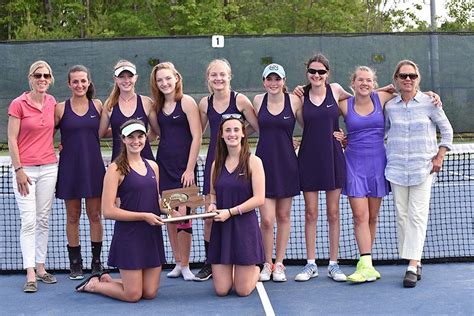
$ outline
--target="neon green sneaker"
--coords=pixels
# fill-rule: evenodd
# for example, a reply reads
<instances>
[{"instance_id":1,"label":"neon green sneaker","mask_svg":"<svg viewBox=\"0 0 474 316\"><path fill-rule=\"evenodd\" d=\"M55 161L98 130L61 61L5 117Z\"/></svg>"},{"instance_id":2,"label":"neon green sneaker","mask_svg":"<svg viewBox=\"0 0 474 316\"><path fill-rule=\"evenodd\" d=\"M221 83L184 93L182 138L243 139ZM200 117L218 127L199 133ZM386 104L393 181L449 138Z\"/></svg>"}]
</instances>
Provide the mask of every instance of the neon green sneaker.
<instances>
[{"instance_id":1,"label":"neon green sneaker","mask_svg":"<svg viewBox=\"0 0 474 316\"><path fill-rule=\"evenodd\" d=\"M356 270L354 273L347 277L347 281L354 283L372 282L376 280L378 278L380 278L380 275L371 264L371 257L369 256L365 256L361 257L357 265Z\"/></svg>"}]
</instances>

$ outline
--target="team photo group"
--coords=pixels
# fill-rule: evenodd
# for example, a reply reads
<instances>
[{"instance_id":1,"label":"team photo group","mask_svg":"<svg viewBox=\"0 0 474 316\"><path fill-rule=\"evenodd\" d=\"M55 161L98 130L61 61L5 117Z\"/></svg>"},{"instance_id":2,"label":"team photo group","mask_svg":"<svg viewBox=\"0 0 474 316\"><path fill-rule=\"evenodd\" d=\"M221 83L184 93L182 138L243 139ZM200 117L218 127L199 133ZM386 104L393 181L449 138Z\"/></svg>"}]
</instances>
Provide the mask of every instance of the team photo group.
<instances>
[{"instance_id":1,"label":"team photo group","mask_svg":"<svg viewBox=\"0 0 474 316\"><path fill-rule=\"evenodd\" d=\"M330 82L331 68L328 59L320 52L306 60L306 84L287 91L284 66L272 63L262 69L262 93L251 99L231 88L232 73L230 63L224 59L214 59L207 65L206 76L209 93L198 102L184 92L183 77L172 62L162 62L154 66L149 77L149 96L137 94L135 88L139 75L134 64L126 60L119 60L111 70L114 86L104 103L97 99L90 70L84 65L71 66L65 79L72 95L65 101L57 100L47 92L56 79L47 61L38 60L31 65L27 77L30 89L12 101L8 109L8 144L12 167L12 185L21 220L20 243L26 279L22 290L27 293L38 292L39 283L54 284L58 279L45 268L49 232L48 223L54 197L64 200L67 216L65 228L71 280L80 280L75 291L95 293L128 302L155 298L159 289L162 267L166 262L162 225L166 226L175 266L166 276L192 281L212 280L216 295L225 296L232 292L239 296L250 296L259 281L285 282L288 278L283 264L290 234L293 196L304 195L304 232L307 264L291 279L307 281L318 276L316 245L319 193L325 194L329 247L329 261L325 274L335 281L357 283L376 281L382 277L373 265L371 257L382 199L391 192L394 200L399 255L409 263L399 279L403 287L412 288L423 278L421 260L428 222L431 187L437 173L441 170L446 152L452 149L453 130L436 93L420 91L420 70L415 62L403 59L395 66L390 84L379 89L375 71L368 66L357 66L347 83L353 91L348 92L338 83ZM206 198L204 229L205 265L194 275L189 266L193 229L193 219L165 222L162 192L196 186L196 169L203 133L208 128L210 136L205 165L202 193ZM355 271L346 274L338 264L341 194L347 196L352 210L355 240L360 251ZM92 254L91 275L84 276L79 230L83 202L87 213ZM113 278L101 261L104 218L116 221L106 266L119 269L120 279ZM105 167L100 144L101 138L113 138L111 165ZM184 217L192 213L190 206L182 205L171 210L171 217ZM248 136L258 137L256 150L250 149ZM297 124L302 130L301 139L292 137ZM54 135L60 137L59 147L55 148ZM339 125L340 116L345 121L345 131ZM158 144L156 153L150 144Z\"/></svg>"}]
</instances>

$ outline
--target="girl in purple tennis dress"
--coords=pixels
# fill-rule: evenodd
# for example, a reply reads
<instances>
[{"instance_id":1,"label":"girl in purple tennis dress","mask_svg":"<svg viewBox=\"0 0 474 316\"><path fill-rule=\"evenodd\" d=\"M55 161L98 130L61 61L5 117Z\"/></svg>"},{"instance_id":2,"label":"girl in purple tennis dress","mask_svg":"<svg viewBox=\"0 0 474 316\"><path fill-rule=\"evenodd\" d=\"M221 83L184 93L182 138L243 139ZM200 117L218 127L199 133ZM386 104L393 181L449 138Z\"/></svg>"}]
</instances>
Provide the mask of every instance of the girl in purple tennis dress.
<instances>
[{"instance_id":1,"label":"girl in purple tennis dress","mask_svg":"<svg viewBox=\"0 0 474 316\"><path fill-rule=\"evenodd\" d=\"M127 302L136 302L142 298L151 299L156 296L160 282L161 267L165 262L165 258L161 226L163 223L160 217L158 185L159 172L157 164L153 161L142 158L141 153L146 141L146 128L141 120L129 120L122 126L121 133L124 145L120 154L109 166L105 175L102 199L102 206L104 217L115 220L114 233L110 248L108 265L119 268L121 279L115 281L106 273L92 275L76 287L76 291L97 293ZM115 205L116 196L120 198L120 208Z\"/></svg>"},{"instance_id":2,"label":"girl in purple tennis dress","mask_svg":"<svg viewBox=\"0 0 474 316\"><path fill-rule=\"evenodd\" d=\"M212 168L211 203L207 212L217 212L212 228L209 248L208 261L212 266L212 273L214 286L217 296L227 296L233 287L239 296L248 296L254 290L259 277L259 268L255 265L264 263L264 255L262 239L255 208L262 206L265 198L265 176L261 159L250 153L246 135L244 122L235 115L224 116L219 131L216 157Z\"/></svg>"},{"instance_id":3,"label":"girl in purple tennis dress","mask_svg":"<svg viewBox=\"0 0 474 316\"><path fill-rule=\"evenodd\" d=\"M203 194L208 195L210 192L211 167L214 160L217 141L217 136L222 115L235 113L243 115L254 131L258 131L258 125L256 116L250 100L244 95L231 90L230 83L232 75L230 65L226 59L217 59L210 62L206 72L208 88L211 95L201 99L199 103L200 114L202 129L204 131L209 121L209 132L210 140L207 153L204 174ZM207 255L208 245L212 223L212 219L206 219L204 227L204 239L206 254ZM196 281L203 281L209 279L211 271L209 264L206 264L196 276Z\"/></svg>"},{"instance_id":4,"label":"girl in purple tennis dress","mask_svg":"<svg viewBox=\"0 0 474 316\"><path fill-rule=\"evenodd\" d=\"M375 92L376 84L376 77L374 72L371 68L364 66L358 66L351 79L351 84L355 96L340 102L341 111L345 119L348 140L348 144L345 153L347 175L343 193L349 197L354 219L354 231L360 253L360 257L356 271L346 279L351 282L358 283L377 280L380 276L373 266L371 254L376 232L376 228L379 211L383 197L389 194L389 185L384 175L386 163L386 157L384 141L384 133L385 124L383 110L385 102L393 98L393 94L382 91Z\"/></svg>"},{"instance_id":5,"label":"girl in purple tennis dress","mask_svg":"<svg viewBox=\"0 0 474 316\"><path fill-rule=\"evenodd\" d=\"M154 66L150 76L150 85L152 93L154 107L158 114L158 121L161 132L157 155L157 162L160 168L160 191L185 187L195 184L195 167L200 148L202 133L199 117L198 107L193 98L183 93L182 77L171 62L165 62ZM171 277L178 277L182 275L185 280L193 280L194 276L189 267L189 260L192 236L192 224L190 220L183 223L166 225L176 264L175 268L166 276ZM179 208L179 212L183 215L191 209Z\"/></svg>"},{"instance_id":6,"label":"girl in purple tennis dress","mask_svg":"<svg viewBox=\"0 0 474 316\"><path fill-rule=\"evenodd\" d=\"M267 281L271 278L276 282L286 282L285 268L283 262L290 233L291 220L290 215L293 196L299 195L298 161L293 144L293 132L295 125L297 112L301 110L301 101L297 96L286 93L285 80L285 72L282 66L277 64L270 64L263 70L263 85L268 93L256 95L253 102L257 113L260 134L256 151L256 155L262 159L266 179L265 204L260 208L261 224L261 229L263 237L265 253L265 263L260 274L260 281ZM277 223L276 250L275 266L272 263L275 218Z\"/></svg>"},{"instance_id":7,"label":"girl in purple tennis dress","mask_svg":"<svg viewBox=\"0 0 474 316\"><path fill-rule=\"evenodd\" d=\"M101 138L105 136L110 124L112 131L113 144L111 161L113 161L119 154L122 142L120 132L120 126L126 121L132 119L138 119L142 121L146 127L150 124L152 130L155 134L159 133L156 117L156 112L152 110L152 100L148 97L136 94L135 89L135 85L138 77L135 65L128 61L124 60L120 60L114 67L114 87L111 93L105 102L104 106L106 110L101 118L100 133ZM150 160L154 159L149 141L147 140L143 151L141 156Z\"/></svg>"},{"instance_id":8,"label":"girl in purple tennis dress","mask_svg":"<svg viewBox=\"0 0 474 316\"><path fill-rule=\"evenodd\" d=\"M92 254L92 261L91 266L92 274L100 273L102 269L100 254L102 246L103 230L101 219L101 200L103 180L105 168L100 149L99 134L98 136L102 104L99 99L95 99L95 89L90 77L90 72L85 66L77 65L70 68L68 74L68 85L72 93L72 98L56 105L55 112L55 125L60 128L62 149L60 154L56 192L56 197L65 200L67 216L66 233L68 241L67 246L70 264L70 279L83 279L81 248L79 234L79 225L82 209L82 200L84 197L90 226L90 234Z\"/></svg>"},{"instance_id":9,"label":"girl in purple tennis dress","mask_svg":"<svg viewBox=\"0 0 474 316\"><path fill-rule=\"evenodd\" d=\"M326 203L329 226L329 257L328 276L336 281L345 281L346 277L337 264L339 245L340 225L339 200L346 174L344 157L341 145L333 136L334 132L339 130L339 110L338 101L351 96L337 83L327 84L329 73L329 63L326 57L321 54L316 54L307 62L307 77L309 84L305 87L302 117L297 116L298 121L303 127L302 140L298 155L300 182L300 188L303 192L305 201L305 233L307 260L307 264L301 272L295 276L295 281L306 281L318 275L318 269L315 263L315 254L316 232L318 213L318 191L326 191Z\"/></svg>"}]
</instances>

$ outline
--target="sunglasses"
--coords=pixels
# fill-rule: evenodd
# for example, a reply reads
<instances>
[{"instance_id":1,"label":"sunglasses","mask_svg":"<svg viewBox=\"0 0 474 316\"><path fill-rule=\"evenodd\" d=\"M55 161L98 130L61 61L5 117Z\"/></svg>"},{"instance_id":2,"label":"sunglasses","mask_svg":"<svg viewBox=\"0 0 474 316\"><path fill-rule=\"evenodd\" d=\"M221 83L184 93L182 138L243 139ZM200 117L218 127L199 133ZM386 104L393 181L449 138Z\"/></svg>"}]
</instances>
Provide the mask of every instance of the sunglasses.
<instances>
[{"instance_id":1,"label":"sunglasses","mask_svg":"<svg viewBox=\"0 0 474 316\"><path fill-rule=\"evenodd\" d=\"M324 69L317 69L309 68L308 67L307 72L313 75L317 73L320 75L323 75L327 73L328 71Z\"/></svg>"},{"instance_id":2,"label":"sunglasses","mask_svg":"<svg viewBox=\"0 0 474 316\"><path fill-rule=\"evenodd\" d=\"M412 80L414 80L418 78L419 77L418 74L412 73L400 73L396 76L399 78L403 80L407 80L405 79L410 78Z\"/></svg>"},{"instance_id":3,"label":"sunglasses","mask_svg":"<svg viewBox=\"0 0 474 316\"><path fill-rule=\"evenodd\" d=\"M223 122L230 119L236 119L242 121L242 115L237 113L234 113L230 114L222 114L221 118L221 122Z\"/></svg>"},{"instance_id":4,"label":"sunglasses","mask_svg":"<svg viewBox=\"0 0 474 316\"><path fill-rule=\"evenodd\" d=\"M47 73L33 73L32 76L33 78L38 79L44 78L45 79L51 79L51 74Z\"/></svg>"}]
</instances>

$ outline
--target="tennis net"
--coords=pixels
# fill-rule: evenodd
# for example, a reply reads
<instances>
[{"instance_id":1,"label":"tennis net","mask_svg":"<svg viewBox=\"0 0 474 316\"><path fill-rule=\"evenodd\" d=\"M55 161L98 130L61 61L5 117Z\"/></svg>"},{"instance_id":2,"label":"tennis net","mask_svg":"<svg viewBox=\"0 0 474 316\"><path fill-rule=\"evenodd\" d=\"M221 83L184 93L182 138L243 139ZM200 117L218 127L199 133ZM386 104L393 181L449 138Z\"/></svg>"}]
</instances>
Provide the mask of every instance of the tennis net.
<instances>
[{"instance_id":1,"label":"tennis net","mask_svg":"<svg viewBox=\"0 0 474 316\"><path fill-rule=\"evenodd\" d=\"M446 155L444 166L432 188L432 195L430 203L430 217L423 256L425 261L474 261L473 197L474 193L474 152L455 152ZM22 270L22 259L19 239L20 225L20 218L12 187L11 176L11 166L7 158L0 162L0 196L0 273ZM379 263L399 261L397 246L396 217L391 193L383 201L380 213L376 238L373 250L373 259ZM66 212L63 200L55 199L49 224L50 234L46 266L53 270L67 270L69 266L65 228L66 224ZM304 231L304 197L300 195L293 199L291 218L291 232L286 255L286 264L301 264L306 258ZM352 262L358 258L358 249L354 238L352 213L347 198L341 195L340 207L341 227L339 257L341 262ZM325 193L320 193L319 198L319 214L317 230L316 255L318 261L327 260L329 256L328 224L325 209ZM193 225L193 239L190 262L196 264L205 261L203 234L203 220L194 220ZM84 262L85 266L90 267L91 257L88 220L83 208L80 224L80 237ZM104 219L104 238L102 256L102 261L106 263L110 243L112 238L114 221ZM197 171L198 185L202 187L205 157L199 157ZM165 226L163 232L167 262L174 263Z\"/></svg>"}]
</instances>

